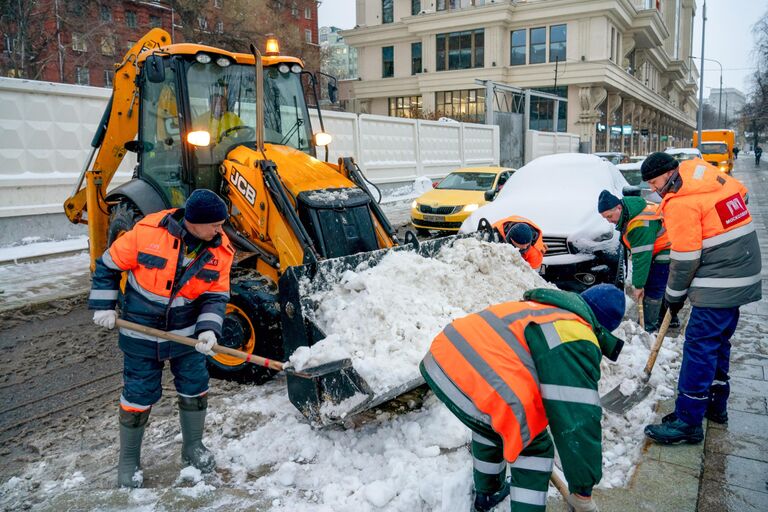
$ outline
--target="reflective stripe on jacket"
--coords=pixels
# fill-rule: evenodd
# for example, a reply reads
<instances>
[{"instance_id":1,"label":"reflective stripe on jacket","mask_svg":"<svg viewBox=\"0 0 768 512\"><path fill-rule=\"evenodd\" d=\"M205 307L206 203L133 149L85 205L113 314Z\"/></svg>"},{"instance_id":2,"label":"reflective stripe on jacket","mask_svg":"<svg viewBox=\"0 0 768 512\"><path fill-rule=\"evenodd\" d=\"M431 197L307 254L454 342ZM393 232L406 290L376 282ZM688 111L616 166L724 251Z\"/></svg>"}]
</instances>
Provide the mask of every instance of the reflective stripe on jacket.
<instances>
[{"instance_id":1,"label":"reflective stripe on jacket","mask_svg":"<svg viewBox=\"0 0 768 512\"><path fill-rule=\"evenodd\" d=\"M597 412L598 430L600 413L597 379L589 386L555 384L539 380L536 361L542 354L533 353L526 340L525 331L530 324L538 325L546 341L545 348L537 347L537 351L551 351L566 342L581 341L594 345L590 352L599 379L600 347L589 323L576 314L558 307L528 301L504 303L454 321L445 328L433 341L428 354L423 361L423 367L429 378L453 403L478 421L490 425L503 439L505 460L512 462L518 455L548 424L544 401L586 404Z\"/></svg>"},{"instance_id":2,"label":"reflective stripe on jacket","mask_svg":"<svg viewBox=\"0 0 768 512\"><path fill-rule=\"evenodd\" d=\"M525 223L532 229L534 236L532 243L528 250L524 252L521 251L521 255L526 262L530 265L532 269L537 270L540 268L543 261L543 257L546 252L546 247L544 243L541 229L534 223L528 219L520 216L511 216L500 220L492 225L500 234L503 240L505 237L506 229L509 224Z\"/></svg>"},{"instance_id":3,"label":"reflective stripe on jacket","mask_svg":"<svg viewBox=\"0 0 768 512\"><path fill-rule=\"evenodd\" d=\"M626 222L622 222L619 227L622 234L622 241L624 245L630 252L632 260L632 285L636 288L644 288L647 281L652 262L669 263L670 241L662 221L661 213L657 205L638 197L624 197L622 202L626 217Z\"/></svg>"},{"instance_id":4,"label":"reflective stripe on jacket","mask_svg":"<svg viewBox=\"0 0 768 512\"><path fill-rule=\"evenodd\" d=\"M669 192L665 194L661 206L671 243L670 272L666 292L667 301L680 302L688 295L693 306L718 308L735 307L761 299L761 255L754 223L746 204L747 190L741 182L719 171L716 167L698 159L682 162Z\"/></svg>"},{"instance_id":5,"label":"reflective stripe on jacket","mask_svg":"<svg viewBox=\"0 0 768 512\"><path fill-rule=\"evenodd\" d=\"M187 266L183 265L187 248L184 241L185 230L182 226L183 210L172 209L147 215L131 230L116 240L96 263L89 303L90 309L115 309L121 272L127 272L125 292L121 306L123 319L186 336L188 337L209 329L220 336L226 305L229 299L229 273L235 251L224 234L204 244ZM121 327L121 347L139 355L155 355L154 345L163 340Z\"/></svg>"}]
</instances>

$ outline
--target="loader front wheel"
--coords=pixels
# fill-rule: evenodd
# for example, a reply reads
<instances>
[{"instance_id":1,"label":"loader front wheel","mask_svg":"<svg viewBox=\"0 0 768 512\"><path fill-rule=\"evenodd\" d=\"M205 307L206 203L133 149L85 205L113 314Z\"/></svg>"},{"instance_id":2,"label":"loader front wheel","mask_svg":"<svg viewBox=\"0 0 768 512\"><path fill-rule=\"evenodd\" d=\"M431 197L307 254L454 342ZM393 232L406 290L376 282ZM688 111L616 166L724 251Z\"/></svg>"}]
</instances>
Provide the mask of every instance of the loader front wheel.
<instances>
[{"instance_id":1,"label":"loader front wheel","mask_svg":"<svg viewBox=\"0 0 768 512\"><path fill-rule=\"evenodd\" d=\"M107 235L107 247L111 246L114 241L121 236L132 229L139 220L144 216L135 204L128 200L124 200L111 209L110 218Z\"/></svg>"},{"instance_id":2,"label":"loader front wheel","mask_svg":"<svg viewBox=\"0 0 768 512\"><path fill-rule=\"evenodd\" d=\"M231 300L227 305L225 317L222 328L222 336L217 342L224 346L277 361L283 361L282 339L279 325L280 312L276 289L264 278L249 279L236 276L232 277L231 290ZM267 368L244 362L243 359L223 354L208 358L208 368L210 377L242 383L261 384L269 380L276 372Z\"/></svg>"}]
</instances>

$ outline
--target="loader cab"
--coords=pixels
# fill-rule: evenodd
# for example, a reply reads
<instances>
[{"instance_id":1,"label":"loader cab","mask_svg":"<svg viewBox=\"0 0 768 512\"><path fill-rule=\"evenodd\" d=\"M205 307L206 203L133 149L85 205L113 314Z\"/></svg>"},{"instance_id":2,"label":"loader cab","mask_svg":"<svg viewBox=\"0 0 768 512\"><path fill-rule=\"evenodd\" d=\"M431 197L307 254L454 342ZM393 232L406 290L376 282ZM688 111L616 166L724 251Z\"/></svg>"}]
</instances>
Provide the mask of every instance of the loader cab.
<instances>
[{"instance_id":1,"label":"loader cab","mask_svg":"<svg viewBox=\"0 0 768 512\"><path fill-rule=\"evenodd\" d=\"M244 145L253 148L256 134L256 101L255 70L253 64L238 62L240 54L217 54L211 50L194 53L157 53L147 58L138 78L140 100L138 142L135 146L138 156L137 177L147 182L159 192L168 207L181 207L191 191L199 188L220 189L221 181L220 166L233 147ZM315 156L309 113L301 82L302 68L297 62L276 62L264 67L264 130L266 143L289 146Z\"/></svg>"}]
</instances>

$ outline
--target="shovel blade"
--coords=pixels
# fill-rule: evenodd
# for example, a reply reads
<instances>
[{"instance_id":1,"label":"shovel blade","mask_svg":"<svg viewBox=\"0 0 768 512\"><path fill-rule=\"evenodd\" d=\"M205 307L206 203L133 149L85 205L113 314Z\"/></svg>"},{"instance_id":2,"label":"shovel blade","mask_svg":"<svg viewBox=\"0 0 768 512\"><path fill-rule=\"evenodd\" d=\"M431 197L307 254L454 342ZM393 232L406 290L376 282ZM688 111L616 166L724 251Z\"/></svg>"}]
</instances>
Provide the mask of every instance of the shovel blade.
<instances>
[{"instance_id":1,"label":"shovel blade","mask_svg":"<svg viewBox=\"0 0 768 512\"><path fill-rule=\"evenodd\" d=\"M640 402L649 395L651 388L646 382L629 395L625 395L621 393L620 385L618 386L602 397L600 399L601 406L605 409L617 414L623 414Z\"/></svg>"},{"instance_id":2,"label":"shovel blade","mask_svg":"<svg viewBox=\"0 0 768 512\"><path fill-rule=\"evenodd\" d=\"M356 410L372 400L373 394L368 384L353 367L350 359L343 359L299 371L288 368L286 371L289 400L309 421L312 426L323 426L341 421L350 411Z\"/></svg>"}]
</instances>

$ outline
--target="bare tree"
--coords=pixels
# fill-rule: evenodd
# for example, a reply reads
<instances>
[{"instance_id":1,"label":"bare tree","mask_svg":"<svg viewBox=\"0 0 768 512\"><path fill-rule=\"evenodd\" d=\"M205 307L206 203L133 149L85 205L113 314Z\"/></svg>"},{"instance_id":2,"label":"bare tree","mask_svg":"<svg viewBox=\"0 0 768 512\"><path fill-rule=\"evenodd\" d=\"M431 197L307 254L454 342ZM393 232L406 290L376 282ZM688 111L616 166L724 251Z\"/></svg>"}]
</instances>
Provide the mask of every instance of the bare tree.
<instances>
[{"instance_id":1,"label":"bare tree","mask_svg":"<svg viewBox=\"0 0 768 512\"><path fill-rule=\"evenodd\" d=\"M753 33L756 38L756 44L753 50L757 61L757 68L752 77L752 83L747 102L742 112L744 126L754 134L753 145L758 145L760 134L768 129L768 11L753 25Z\"/></svg>"}]
</instances>

